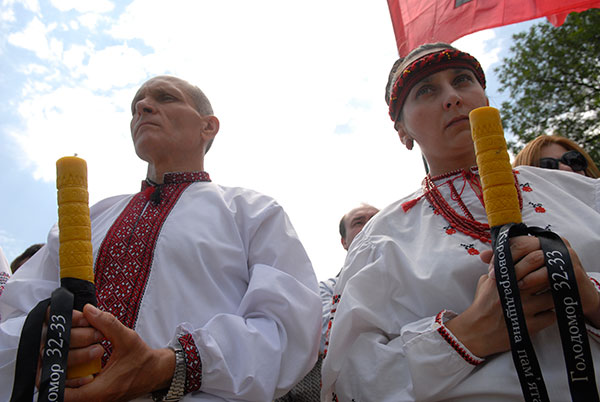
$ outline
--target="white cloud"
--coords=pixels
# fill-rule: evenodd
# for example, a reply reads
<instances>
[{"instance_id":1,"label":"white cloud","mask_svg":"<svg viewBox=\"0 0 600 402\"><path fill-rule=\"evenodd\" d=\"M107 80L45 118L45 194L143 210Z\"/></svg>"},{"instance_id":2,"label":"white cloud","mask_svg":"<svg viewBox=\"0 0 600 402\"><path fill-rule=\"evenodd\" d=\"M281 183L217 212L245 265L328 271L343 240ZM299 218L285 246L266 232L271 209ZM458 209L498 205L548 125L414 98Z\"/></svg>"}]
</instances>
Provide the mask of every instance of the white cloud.
<instances>
[{"instance_id":1,"label":"white cloud","mask_svg":"<svg viewBox=\"0 0 600 402\"><path fill-rule=\"evenodd\" d=\"M0 21L9 22L15 22L16 18L15 17L14 11L11 9L5 9L1 12L0 13Z\"/></svg>"},{"instance_id":2,"label":"white cloud","mask_svg":"<svg viewBox=\"0 0 600 402\"><path fill-rule=\"evenodd\" d=\"M56 26L56 24L52 24L48 26L41 22L38 17L34 17L23 31L11 34L8 38L8 42L13 45L19 47L32 51L41 59L49 59L58 57L60 53L55 53L61 51L62 47L57 45L56 40L49 43L48 33L52 31Z\"/></svg>"},{"instance_id":3,"label":"white cloud","mask_svg":"<svg viewBox=\"0 0 600 402\"><path fill-rule=\"evenodd\" d=\"M32 63L27 65L26 65L21 68L21 71L27 75L34 74L40 74L38 75L44 74L48 72L48 68L45 66L40 64Z\"/></svg>"},{"instance_id":4,"label":"white cloud","mask_svg":"<svg viewBox=\"0 0 600 402\"><path fill-rule=\"evenodd\" d=\"M78 22L83 26L91 30L93 30L98 26L101 21L107 20L108 19L104 16L100 14L92 13L86 13L77 17Z\"/></svg>"},{"instance_id":5,"label":"white cloud","mask_svg":"<svg viewBox=\"0 0 600 402\"><path fill-rule=\"evenodd\" d=\"M34 13L39 14L41 9L38 0L4 0L2 4L2 8L6 10L9 7L14 7L15 4L19 4L25 9Z\"/></svg>"},{"instance_id":6,"label":"white cloud","mask_svg":"<svg viewBox=\"0 0 600 402\"><path fill-rule=\"evenodd\" d=\"M59 10L64 12L66 11L75 10L81 13L93 12L96 13L104 13L112 11L114 8L114 3L110 1L106 0L80 1L82 0L50 0L53 6Z\"/></svg>"},{"instance_id":7,"label":"white cloud","mask_svg":"<svg viewBox=\"0 0 600 402\"><path fill-rule=\"evenodd\" d=\"M84 45L71 45L65 52L64 50L62 61L69 70L73 78L77 78L86 73L86 66L84 65L84 61L93 51L93 45L89 44Z\"/></svg>"},{"instance_id":8,"label":"white cloud","mask_svg":"<svg viewBox=\"0 0 600 402\"><path fill-rule=\"evenodd\" d=\"M137 50L126 45L119 45L117 46L111 46L96 52L91 53L89 61L85 69L85 73L87 77L85 83L87 87L94 89L106 89L125 86L129 84L137 82L146 75L143 57Z\"/></svg>"},{"instance_id":9,"label":"white cloud","mask_svg":"<svg viewBox=\"0 0 600 402\"><path fill-rule=\"evenodd\" d=\"M43 94L34 95L19 105L18 112L28 122L22 131L14 131L10 134L21 147L28 160L36 162L33 168L33 177L51 182L55 177L55 162L59 157L76 153L88 161L90 180L90 197L94 202L115 192L124 191L123 187L131 189L130 175L134 176L133 183L137 183L143 175L143 165L135 160L133 155L128 126L130 113L122 108L122 104L115 104L115 100L121 101L124 95L100 96L87 89L63 87ZM127 97L131 96L131 89Z\"/></svg>"},{"instance_id":10,"label":"white cloud","mask_svg":"<svg viewBox=\"0 0 600 402\"><path fill-rule=\"evenodd\" d=\"M480 31L461 38L454 42L453 45L459 49L467 52L474 56L481 64L483 69L488 76L488 70L491 65L499 61L499 55L502 48L500 41L497 40L495 31L491 29ZM489 44L493 44L492 49L489 49Z\"/></svg>"}]
</instances>

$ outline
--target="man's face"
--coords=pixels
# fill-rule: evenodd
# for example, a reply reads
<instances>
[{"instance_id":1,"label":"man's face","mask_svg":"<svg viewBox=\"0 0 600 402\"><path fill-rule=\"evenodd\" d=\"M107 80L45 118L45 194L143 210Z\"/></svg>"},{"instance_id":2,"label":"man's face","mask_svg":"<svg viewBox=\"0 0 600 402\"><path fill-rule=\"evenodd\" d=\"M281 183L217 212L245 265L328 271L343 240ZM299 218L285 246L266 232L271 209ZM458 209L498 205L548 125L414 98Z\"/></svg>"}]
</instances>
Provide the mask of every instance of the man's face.
<instances>
[{"instance_id":1,"label":"man's face","mask_svg":"<svg viewBox=\"0 0 600 402\"><path fill-rule=\"evenodd\" d=\"M191 98L185 90L184 82L172 77L156 77L143 84L136 94L132 102L132 117L130 125L133 142L137 154L141 159L153 164L166 163L175 166L183 160L203 156L206 139L201 133L209 116L203 116L197 111Z\"/></svg>"},{"instance_id":2,"label":"man's face","mask_svg":"<svg viewBox=\"0 0 600 402\"><path fill-rule=\"evenodd\" d=\"M346 237L341 239L344 249L348 250L349 247L352 241L358 233L362 230L364 226L379 210L371 206L362 206L352 210L346 214L344 221L346 232Z\"/></svg>"}]
</instances>

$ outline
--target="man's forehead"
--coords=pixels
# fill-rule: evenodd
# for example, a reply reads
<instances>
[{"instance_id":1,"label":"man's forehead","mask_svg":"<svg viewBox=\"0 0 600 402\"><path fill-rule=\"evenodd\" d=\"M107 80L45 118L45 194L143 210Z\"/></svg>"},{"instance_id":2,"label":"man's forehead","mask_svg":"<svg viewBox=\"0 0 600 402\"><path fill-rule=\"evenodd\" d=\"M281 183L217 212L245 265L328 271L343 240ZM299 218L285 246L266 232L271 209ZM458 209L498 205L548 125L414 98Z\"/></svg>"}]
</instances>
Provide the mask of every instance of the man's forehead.
<instances>
[{"instance_id":1,"label":"man's forehead","mask_svg":"<svg viewBox=\"0 0 600 402\"><path fill-rule=\"evenodd\" d=\"M168 76L158 76L150 79L144 83L142 85L138 90L134 96L132 100L132 113L136 102L141 98L148 92L157 91L176 90L181 92L185 96L189 96L187 89L187 82L183 80L176 77Z\"/></svg>"},{"instance_id":2,"label":"man's forehead","mask_svg":"<svg viewBox=\"0 0 600 402\"><path fill-rule=\"evenodd\" d=\"M349 221L357 217L369 216L373 215L379 211L374 207L370 206L360 206L350 211L347 215Z\"/></svg>"},{"instance_id":3,"label":"man's forehead","mask_svg":"<svg viewBox=\"0 0 600 402\"><path fill-rule=\"evenodd\" d=\"M165 76L158 76L150 79L143 83L136 93L136 95L140 94L148 90L160 88L176 88L184 91L185 81L175 77Z\"/></svg>"}]
</instances>

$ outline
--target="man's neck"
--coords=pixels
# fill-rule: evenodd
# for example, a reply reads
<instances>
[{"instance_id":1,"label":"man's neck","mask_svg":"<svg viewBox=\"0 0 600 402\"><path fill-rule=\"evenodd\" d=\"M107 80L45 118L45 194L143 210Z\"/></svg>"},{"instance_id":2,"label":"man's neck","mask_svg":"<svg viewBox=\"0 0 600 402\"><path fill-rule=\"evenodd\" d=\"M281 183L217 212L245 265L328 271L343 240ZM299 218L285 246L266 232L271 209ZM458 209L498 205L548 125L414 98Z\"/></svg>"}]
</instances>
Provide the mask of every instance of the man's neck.
<instances>
[{"instance_id":1,"label":"man's neck","mask_svg":"<svg viewBox=\"0 0 600 402\"><path fill-rule=\"evenodd\" d=\"M197 166L172 166L160 168L149 164L147 172L147 178L154 182L161 185L164 181L164 175L168 173L177 172L198 172L204 170L203 164L197 164Z\"/></svg>"}]
</instances>

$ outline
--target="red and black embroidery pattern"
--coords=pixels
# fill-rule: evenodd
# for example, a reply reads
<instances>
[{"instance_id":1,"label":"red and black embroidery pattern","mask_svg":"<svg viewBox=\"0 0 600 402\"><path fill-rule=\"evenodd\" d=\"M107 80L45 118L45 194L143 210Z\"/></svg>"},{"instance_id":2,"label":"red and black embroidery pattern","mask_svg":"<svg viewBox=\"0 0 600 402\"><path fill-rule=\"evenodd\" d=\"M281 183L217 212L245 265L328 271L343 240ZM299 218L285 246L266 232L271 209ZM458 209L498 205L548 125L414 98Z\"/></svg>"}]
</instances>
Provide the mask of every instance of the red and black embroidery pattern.
<instances>
[{"instance_id":1,"label":"red and black embroidery pattern","mask_svg":"<svg viewBox=\"0 0 600 402\"><path fill-rule=\"evenodd\" d=\"M95 280L98 304L102 310L110 312L129 328L134 328L152 264L156 242L163 224L182 193L193 181L209 181L208 175L204 172L196 173L172 173L165 175L165 183L160 186L161 195L154 202L149 202L153 193L158 187L150 186L144 181L143 191L135 195L110 228L103 241L99 250L95 265ZM111 346L107 340L103 341L106 352L103 358L105 363L112 350Z\"/></svg>"},{"instance_id":2,"label":"red and black embroidery pattern","mask_svg":"<svg viewBox=\"0 0 600 402\"><path fill-rule=\"evenodd\" d=\"M475 356L471 355L468 351L464 349L456 339L446 328L443 323L442 319L444 314L447 310L443 310L436 315L435 322L440 325L437 330L440 335L449 343L464 360L471 364L476 366L482 363L484 361Z\"/></svg>"},{"instance_id":3,"label":"red and black embroidery pattern","mask_svg":"<svg viewBox=\"0 0 600 402\"><path fill-rule=\"evenodd\" d=\"M330 312L329 317L328 327L325 335L325 339L323 355L323 360L327 355L329 342L330 334L333 323L334 317L337 310L337 306L341 299L341 295L337 294L332 296L332 303Z\"/></svg>"},{"instance_id":4,"label":"red and black embroidery pattern","mask_svg":"<svg viewBox=\"0 0 600 402\"><path fill-rule=\"evenodd\" d=\"M467 244L461 243L460 245L467 251L469 255L478 255L481 253L475 248L473 243Z\"/></svg>"},{"instance_id":5,"label":"red and black embroidery pattern","mask_svg":"<svg viewBox=\"0 0 600 402\"><path fill-rule=\"evenodd\" d=\"M6 283L10 277L8 273L2 272L0 272L0 295L2 294L4 287Z\"/></svg>"},{"instance_id":6,"label":"red and black embroidery pattern","mask_svg":"<svg viewBox=\"0 0 600 402\"><path fill-rule=\"evenodd\" d=\"M546 211L542 203L537 203L529 202L528 204L533 207L535 212L538 213L545 213Z\"/></svg>"},{"instance_id":7,"label":"red and black embroidery pattern","mask_svg":"<svg viewBox=\"0 0 600 402\"><path fill-rule=\"evenodd\" d=\"M528 181L527 183L520 184L520 187L522 191L527 192L532 192L533 190L530 185Z\"/></svg>"},{"instance_id":8,"label":"red and black embroidery pattern","mask_svg":"<svg viewBox=\"0 0 600 402\"><path fill-rule=\"evenodd\" d=\"M187 366L186 374L185 393L193 392L200 389L202 382L202 362L197 348L191 334L187 334L179 337L179 341L186 355L186 368Z\"/></svg>"},{"instance_id":9,"label":"red and black embroidery pattern","mask_svg":"<svg viewBox=\"0 0 600 402\"><path fill-rule=\"evenodd\" d=\"M2 293L2 291L6 282L7 282L10 277L10 276L8 273L4 272L0 272L0 296Z\"/></svg>"}]
</instances>

